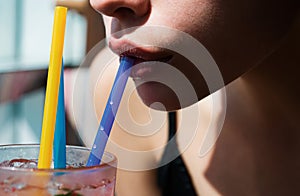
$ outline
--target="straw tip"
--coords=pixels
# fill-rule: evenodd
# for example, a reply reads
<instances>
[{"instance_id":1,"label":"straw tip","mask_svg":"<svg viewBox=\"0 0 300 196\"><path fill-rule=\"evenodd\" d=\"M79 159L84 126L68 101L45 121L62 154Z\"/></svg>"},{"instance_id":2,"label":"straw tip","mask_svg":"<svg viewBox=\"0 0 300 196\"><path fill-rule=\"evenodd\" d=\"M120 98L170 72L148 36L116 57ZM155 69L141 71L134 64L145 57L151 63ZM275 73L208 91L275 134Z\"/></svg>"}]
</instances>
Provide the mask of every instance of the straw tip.
<instances>
[{"instance_id":1,"label":"straw tip","mask_svg":"<svg viewBox=\"0 0 300 196\"><path fill-rule=\"evenodd\" d=\"M133 57L125 56L121 56L120 59L120 63L124 63L128 64L133 65L133 64L135 60Z\"/></svg>"},{"instance_id":2,"label":"straw tip","mask_svg":"<svg viewBox=\"0 0 300 196\"><path fill-rule=\"evenodd\" d=\"M55 9L57 11L62 11L66 12L68 8L63 6L56 6Z\"/></svg>"}]
</instances>

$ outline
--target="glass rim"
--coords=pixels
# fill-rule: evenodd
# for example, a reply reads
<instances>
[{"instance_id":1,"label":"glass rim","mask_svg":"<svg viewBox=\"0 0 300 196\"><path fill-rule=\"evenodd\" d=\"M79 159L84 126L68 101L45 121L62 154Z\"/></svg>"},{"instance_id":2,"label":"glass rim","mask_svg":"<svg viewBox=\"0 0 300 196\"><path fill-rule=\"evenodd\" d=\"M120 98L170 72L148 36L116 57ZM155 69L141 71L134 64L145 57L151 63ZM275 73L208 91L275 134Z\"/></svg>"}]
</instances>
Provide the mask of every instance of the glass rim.
<instances>
[{"instance_id":1,"label":"glass rim","mask_svg":"<svg viewBox=\"0 0 300 196\"><path fill-rule=\"evenodd\" d=\"M62 172L66 173L71 172L78 172L94 170L100 169L102 168L113 167L118 168L112 164L117 163L117 159L115 155L109 152L106 151L103 153L112 157L112 160L104 163L101 163L100 165L84 167L72 168L67 168L57 169L51 168L47 169L29 168L6 167L7 166L1 167L0 166L0 170L14 171L27 172L38 172L55 173ZM17 147L38 147L41 145L39 144L7 144L5 145L0 145L0 151L2 147L3 148L8 147L6 148ZM70 148L82 150L86 150L91 151L91 148L86 147L82 146L70 145L66 145L66 148Z\"/></svg>"}]
</instances>

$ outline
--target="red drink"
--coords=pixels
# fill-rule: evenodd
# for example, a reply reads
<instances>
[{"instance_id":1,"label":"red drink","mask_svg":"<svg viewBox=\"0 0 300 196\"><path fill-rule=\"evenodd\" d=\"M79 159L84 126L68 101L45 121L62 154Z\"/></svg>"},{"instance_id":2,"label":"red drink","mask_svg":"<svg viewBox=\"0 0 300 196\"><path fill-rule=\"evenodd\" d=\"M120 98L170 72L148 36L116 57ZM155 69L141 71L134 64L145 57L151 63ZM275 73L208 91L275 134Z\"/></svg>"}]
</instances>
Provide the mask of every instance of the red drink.
<instances>
[{"instance_id":1,"label":"red drink","mask_svg":"<svg viewBox=\"0 0 300 196\"><path fill-rule=\"evenodd\" d=\"M60 196L64 195L93 196L113 196L115 183L117 159L111 153L105 153L103 159L104 163L99 166L93 167L84 167L89 155L90 151L89 149L81 147L69 146L67 148L67 169L36 169L37 165L37 159L39 151L39 145L10 145L8 146L0 146L0 195L28 196L41 195L47 195Z\"/></svg>"}]
</instances>

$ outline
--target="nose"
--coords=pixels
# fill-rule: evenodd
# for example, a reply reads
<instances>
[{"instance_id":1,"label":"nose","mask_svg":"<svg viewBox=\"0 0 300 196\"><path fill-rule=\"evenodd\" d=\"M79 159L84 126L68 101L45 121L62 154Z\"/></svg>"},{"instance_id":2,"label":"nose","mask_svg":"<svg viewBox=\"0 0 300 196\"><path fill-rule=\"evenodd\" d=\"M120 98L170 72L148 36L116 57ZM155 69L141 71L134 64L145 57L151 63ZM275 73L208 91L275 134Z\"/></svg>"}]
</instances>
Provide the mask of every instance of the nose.
<instances>
[{"instance_id":1,"label":"nose","mask_svg":"<svg viewBox=\"0 0 300 196\"><path fill-rule=\"evenodd\" d=\"M138 17L142 17L148 13L149 9L150 0L90 0L92 7L101 13L108 16L115 17L121 20L124 16L131 15Z\"/></svg>"}]
</instances>

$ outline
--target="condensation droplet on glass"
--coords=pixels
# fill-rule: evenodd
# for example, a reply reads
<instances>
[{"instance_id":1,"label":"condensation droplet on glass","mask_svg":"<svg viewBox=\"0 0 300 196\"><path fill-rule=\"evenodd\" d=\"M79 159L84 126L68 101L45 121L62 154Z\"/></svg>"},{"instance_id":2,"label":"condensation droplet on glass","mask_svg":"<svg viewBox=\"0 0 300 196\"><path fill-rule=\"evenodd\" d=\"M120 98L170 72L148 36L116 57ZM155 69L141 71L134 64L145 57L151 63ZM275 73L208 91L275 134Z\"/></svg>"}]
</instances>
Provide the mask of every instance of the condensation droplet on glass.
<instances>
[{"instance_id":1,"label":"condensation droplet on glass","mask_svg":"<svg viewBox=\"0 0 300 196\"><path fill-rule=\"evenodd\" d=\"M58 195L58 193L61 193L63 189L63 184L58 182L52 181L48 183L47 187L47 191L52 195Z\"/></svg>"},{"instance_id":2,"label":"condensation droplet on glass","mask_svg":"<svg viewBox=\"0 0 300 196\"><path fill-rule=\"evenodd\" d=\"M26 187L26 184L24 183L15 183L17 184L13 184L12 187L18 190L20 190Z\"/></svg>"},{"instance_id":3,"label":"condensation droplet on glass","mask_svg":"<svg viewBox=\"0 0 300 196\"><path fill-rule=\"evenodd\" d=\"M15 178L11 176L7 177L9 178L4 179L3 183L6 184L11 184L14 180L15 182Z\"/></svg>"}]
</instances>

